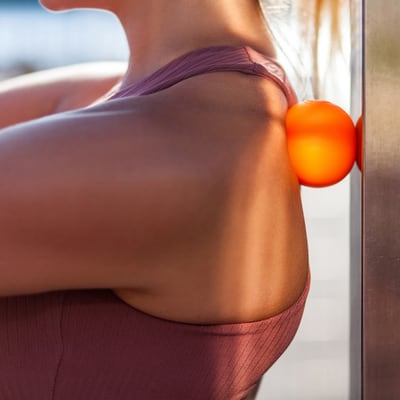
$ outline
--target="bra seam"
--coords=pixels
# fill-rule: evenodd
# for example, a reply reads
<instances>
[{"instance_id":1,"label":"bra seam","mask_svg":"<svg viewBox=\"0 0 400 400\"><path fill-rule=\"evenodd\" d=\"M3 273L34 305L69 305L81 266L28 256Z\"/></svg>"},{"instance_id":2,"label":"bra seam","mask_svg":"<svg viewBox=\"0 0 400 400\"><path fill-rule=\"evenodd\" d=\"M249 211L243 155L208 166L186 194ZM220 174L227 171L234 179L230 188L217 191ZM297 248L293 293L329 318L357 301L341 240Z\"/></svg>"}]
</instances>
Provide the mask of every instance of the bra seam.
<instances>
[{"instance_id":1,"label":"bra seam","mask_svg":"<svg viewBox=\"0 0 400 400\"><path fill-rule=\"evenodd\" d=\"M59 356L53 381L51 395L51 400L55 400L55 395L56 391L57 381L59 374L59 373L63 359L64 353L64 349L63 326L63 321L65 305L65 300L66 294L64 291L62 298L61 309L59 323L59 335L61 343L60 355Z\"/></svg>"}]
</instances>

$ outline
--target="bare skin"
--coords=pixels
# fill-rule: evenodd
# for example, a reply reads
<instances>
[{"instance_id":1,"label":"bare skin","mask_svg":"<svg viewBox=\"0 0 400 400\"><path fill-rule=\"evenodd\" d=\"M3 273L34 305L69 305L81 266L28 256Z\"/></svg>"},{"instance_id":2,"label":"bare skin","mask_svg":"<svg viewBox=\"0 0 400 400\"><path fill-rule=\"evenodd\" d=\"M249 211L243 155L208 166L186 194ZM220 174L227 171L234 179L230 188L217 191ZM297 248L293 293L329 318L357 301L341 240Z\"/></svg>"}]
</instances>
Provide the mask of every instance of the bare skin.
<instances>
[{"instance_id":1,"label":"bare skin","mask_svg":"<svg viewBox=\"0 0 400 400\"><path fill-rule=\"evenodd\" d=\"M287 105L282 93L273 83L261 78L232 73L218 73L194 77L154 95L110 101L79 110L10 127L0 132L0 169L2 176L0 251L0 295L28 294L52 290L88 288L110 288L127 304L160 317L189 323L212 323L252 321L266 318L288 308L303 292L308 272L307 245L298 184L288 161L284 121ZM156 56L161 43L152 42L153 50L136 49L131 42L133 54L141 54L143 63L135 68L132 58L127 73L120 82L122 86L133 82L175 56L193 47L217 44L249 44L267 54L272 49L261 28L254 28L256 11L250 9L236 29L248 28L246 35L228 29L222 9L212 11L194 1L197 18L204 11L209 30L215 35L203 41L201 26L191 27L189 40ZM114 5L128 33L145 36L135 21L128 22L126 15L138 15L122 7L136 3L136 13L147 15L139 6L153 2L108 2L103 7ZM82 99L76 96L77 86L73 94L60 90L56 108L49 108L47 114L82 107ZM96 95L86 99L88 106L98 98L97 88L104 94L115 84L116 76L90 82ZM82 80L82 93L89 93L87 80ZM190 12L182 1L185 19ZM243 11L243 1L238 0L237 9ZM64 0L71 6L79 0ZM222 33L213 32L213 25ZM162 19L153 15L154 22ZM161 7L165 14L169 7Z\"/></svg>"},{"instance_id":2,"label":"bare skin","mask_svg":"<svg viewBox=\"0 0 400 400\"><path fill-rule=\"evenodd\" d=\"M41 71L17 77L0 82L0 129L19 123L61 112L84 107L97 100L119 82L127 69L126 63L116 62L100 62L56 68L51 70Z\"/></svg>"}]
</instances>

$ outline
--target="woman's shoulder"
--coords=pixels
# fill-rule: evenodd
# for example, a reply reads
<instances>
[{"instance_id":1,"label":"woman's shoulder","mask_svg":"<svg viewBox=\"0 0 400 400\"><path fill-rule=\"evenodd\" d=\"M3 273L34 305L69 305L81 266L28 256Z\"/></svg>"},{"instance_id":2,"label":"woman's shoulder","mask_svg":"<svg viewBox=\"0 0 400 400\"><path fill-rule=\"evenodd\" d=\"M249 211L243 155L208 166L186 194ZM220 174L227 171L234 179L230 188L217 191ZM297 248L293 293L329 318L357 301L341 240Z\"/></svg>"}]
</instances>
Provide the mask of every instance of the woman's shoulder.
<instances>
[{"instance_id":1,"label":"woman's shoulder","mask_svg":"<svg viewBox=\"0 0 400 400\"><path fill-rule=\"evenodd\" d=\"M293 304L304 288L308 268L304 226L297 182L289 165L284 123L287 106L285 97L273 83L261 78L234 73L214 73L189 79L165 91L138 99L122 99L120 105L140 103L146 113L155 110L162 133L178 140L165 142L172 150L173 142L185 150L186 157L192 159L203 173L196 185L204 184L198 194L208 202L201 203L197 216L204 216L202 226L207 235L183 248L167 267L168 274L158 271L163 280L149 289L151 296L127 290L116 292L124 301L151 314L179 321L200 323L248 321L262 319L280 312ZM212 223L206 223L205 217L210 210L214 211Z\"/></svg>"},{"instance_id":2,"label":"woman's shoulder","mask_svg":"<svg viewBox=\"0 0 400 400\"><path fill-rule=\"evenodd\" d=\"M150 129L161 129L166 132L171 131L184 131L186 135L213 134L216 140L219 136L229 136L230 143L234 144L235 138L242 139L244 134L250 140L252 135L267 134L270 130L282 138L285 134L284 123L288 105L285 95L275 83L268 79L236 72L216 72L199 75L184 80L168 88L152 94L140 96L129 96L99 103L86 109L80 110L79 115L89 117L106 116L110 119L118 118L122 120L127 119L144 124Z\"/></svg>"}]
</instances>

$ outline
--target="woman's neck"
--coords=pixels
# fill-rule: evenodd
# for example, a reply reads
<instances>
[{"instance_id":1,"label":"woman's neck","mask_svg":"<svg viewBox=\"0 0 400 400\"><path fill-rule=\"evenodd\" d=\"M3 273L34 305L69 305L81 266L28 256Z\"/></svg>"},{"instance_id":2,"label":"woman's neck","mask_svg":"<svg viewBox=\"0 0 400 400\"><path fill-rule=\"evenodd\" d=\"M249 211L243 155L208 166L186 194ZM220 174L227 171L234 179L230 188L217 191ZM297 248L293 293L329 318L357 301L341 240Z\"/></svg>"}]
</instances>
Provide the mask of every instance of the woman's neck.
<instances>
[{"instance_id":1,"label":"woman's neck","mask_svg":"<svg viewBox=\"0 0 400 400\"><path fill-rule=\"evenodd\" d=\"M179 56L192 50L203 47L223 45L248 45L260 52L270 56L274 55L272 41L261 12L255 0L162 0L148 0L144 1L125 1L120 3L114 11L124 27L130 49L129 67L120 88L140 80L147 75Z\"/></svg>"}]
</instances>

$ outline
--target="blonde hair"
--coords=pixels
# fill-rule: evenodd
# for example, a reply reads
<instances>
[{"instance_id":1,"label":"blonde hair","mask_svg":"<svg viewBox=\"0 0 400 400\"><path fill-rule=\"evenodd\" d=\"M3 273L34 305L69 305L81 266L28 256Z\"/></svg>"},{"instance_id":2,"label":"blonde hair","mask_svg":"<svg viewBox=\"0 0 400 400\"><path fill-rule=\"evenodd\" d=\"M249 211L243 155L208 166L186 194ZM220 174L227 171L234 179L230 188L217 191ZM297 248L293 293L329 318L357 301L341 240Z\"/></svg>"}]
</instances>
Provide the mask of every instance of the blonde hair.
<instances>
[{"instance_id":1,"label":"blonde hair","mask_svg":"<svg viewBox=\"0 0 400 400\"><path fill-rule=\"evenodd\" d=\"M329 49L328 59L332 60L338 52L342 50L341 46L340 29L340 20L341 0L314 0L314 8L311 21L308 22L308 28L313 30L312 40L313 66L314 75L313 84L316 95L320 95L320 83L319 81L322 76L322 72L320 70L320 57L319 57L321 48L320 44L321 34L321 30L324 25L324 21L328 25L326 33L330 44ZM313 2L310 0L301 0L302 4L307 3L302 7L309 7Z\"/></svg>"},{"instance_id":2,"label":"blonde hair","mask_svg":"<svg viewBox=\"0 0 400 400\"><path fill-rule=\"evenodd\" d=\"M320 97L329 68L325 65L321 65L322 53L326 56L326 64L330 64L328 60L332 60L342 51L341 40L341 13L350 0L260 0L266 21L274 39L279 59L284 66L298 93L299 99L315 97Z\"/></svg>"}]
</instances>

